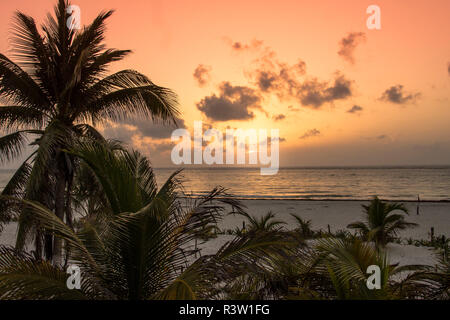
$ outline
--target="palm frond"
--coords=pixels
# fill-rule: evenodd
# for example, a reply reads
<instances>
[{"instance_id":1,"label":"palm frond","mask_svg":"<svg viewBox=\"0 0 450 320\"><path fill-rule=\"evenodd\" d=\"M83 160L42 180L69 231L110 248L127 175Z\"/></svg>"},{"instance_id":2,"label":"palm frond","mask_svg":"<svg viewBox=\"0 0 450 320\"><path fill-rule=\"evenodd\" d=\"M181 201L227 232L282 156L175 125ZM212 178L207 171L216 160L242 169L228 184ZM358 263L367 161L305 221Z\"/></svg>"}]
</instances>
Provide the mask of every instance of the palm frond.
<instances>
[{"instance_id":1,"label":"palm frond","mask_svg":"<svg viewBox=\"0 0 450 320\"><path fill-rule=\"evenodd\" d=\"M31 112L35 110L43 111L48 110L50 103L44 92L30 75L24 71L21 67L13 62L4 55L0 54L0 97L7 102L12 102L17 105L29 108Z\"/></svg>"},{"instance_id":2,"label":"palm frond","mask_svg":"<svg viewBox=\"0 0 450 320\"><path fill-rule=\"evenodd\" d=\"M0 299L5 300L21 300L25 299L29 300L50 299L82 300L87 298L80 290L69 290L67 286L66 281L68 274L59 268L52 266L49 262L36 260L30 255L4 246L0 246Z\"/></svg>"},{"instance_id":3,"label":"palm frond","mask_svg":"<svg viewBox=\"0 0 450 320\"><path fill-rule=\"evenodd\" d=\"M101 80L86 92L86 97L91 97L86 106L86 112L80 113L79 117L85 120L90 120L94 122L102 121L108 119L115 121L118 120L130 119L130 117L139 117L150 118L154 120L161 120L174 123L179 115L177 97L170 89L164 88L156 85L143 75L133 70L125 70Z\"/></svg>"}]
</instances>

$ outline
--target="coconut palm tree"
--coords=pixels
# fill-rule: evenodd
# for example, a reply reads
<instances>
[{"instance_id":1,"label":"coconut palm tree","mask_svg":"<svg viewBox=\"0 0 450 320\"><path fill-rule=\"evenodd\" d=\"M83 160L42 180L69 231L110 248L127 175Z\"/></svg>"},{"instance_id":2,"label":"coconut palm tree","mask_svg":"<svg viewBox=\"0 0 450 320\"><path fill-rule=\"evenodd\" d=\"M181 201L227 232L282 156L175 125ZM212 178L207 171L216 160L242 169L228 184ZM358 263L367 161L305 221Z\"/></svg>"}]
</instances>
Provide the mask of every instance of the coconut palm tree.
<instances>
[{"instance_id":1,"label":"coconut palm tree","mask_svg":"<svg viewBox=\"0 0 450 320\"><path fill-rule=\"evenodd\" d=\"M193 245L194 239L202 239L208 226L216 224L228 206L240 214L243 210L240 204L227 196L223 189L217 188L205 197L190 200L181 198L177 171L158 189L148 160L137 153L119 149L113 150L107 144L88 141L67 152L80 158L88 167L107 200L100 206L103 212L84 216L74 231L42 204L27 200L15 201L30 210L44 229L67 242L70 253L70 263L79 266L81 271L81 290L69 290L66 284L67 274L63 268L11 248L0 247L0 299L193 299L218 297L221 287L250 272L263 272L268 259L276 256L283 251L282 235L275 233L261 233L238 237L228 242L213 255L206 255L195 259L197 251Z\"/></svg>"},{"instance_id":2,"label":"coconut palm tree","mask_svg":"<svg viewBox=\"0 0 450 320\"><path fill-rule=\"evenodd\" d=\"M363 239L369 241L373 241L378 246L384 247L389 242L393 240L397 235L399 230L404 230L404 229L417 226L417 224L405 221L403 213L408 215L408 210L403 204L393 203L387 203L382 201L377 197L375 197L368 206L362 205L365 211L365 221L359 221L352 223L347 226L349 228L358 230ZM401 212L402 213L393 213L396 211Z\"/></svg>"},{"instance_id":3,"label":"coconut palm tree","mask_svg":"<svg viewBox=\"0 0 450 320\"><path fill-rule=\"evenodd\" d=\"M285 223L285 222L275 219L275 215L271 210L264 215L259 218L255 216L251 215L244 211L238 214L244 216L248 220L249 224L245 231L247 232L268 231L279 231Z\"/></svg>"},{"instance_id":4,"label":"coconut palm tree","mask_svg":"<svg viewBox=\"0 0 450 320\"><path fill-rule=\"evenodd\" d=\"M298 215L291 213L290 215L294 218L297 224L297 228L295 230L300 233L301 236L305 238L310 238L314 236L314 230L311 229L311 220L307 220L302 218Z\"/></svg>"},{"instance_id":5,"label":"coconut palm tree","mask_svg":"<svg viewBox=\"0 0 450 320\"><path fill-rule=\"evenodd\" d=\"M390 264L386 254L369 243L356 239L341 239L330 237L317 240L313 245L300 247L293 259L282 261L278 269L283 271L281 278L288 279L290 292L286 297L290 299L334 299L345 300L352 299L363 300L424 298L429 299L435 288L428 284L417 280L419 275L428 270L428 266L412 265L399 266L395 264ZM368 283L373 281L368 277L374 273L368 269L372 266L379 267L379 289L369 288Z\"/></svg>"},{"instance_id":6,"label":"coconut palm tree","mask_svg":"<svg viewBox=\"0 0 450 320\"><path fill-rule=\"evenodd\" d=\"M16 13L12 39L12 60L0 53L0 97L5 105L0 107L0 122L8 134L0 139L0 163L16 159L21 155L30 138L32 153L18 169L4 190L3 194L40 202L52 211L61 220L71 224L71 192L77 169L76 157L63 151L71 148L81 136L99 140L103 138L94 126L107 122L138 117L173 123L178 115L176 96L171 90L155 85L148 77L134 70L123 70L110 75L106 74L111 63L121 60L129 54L129 50L107 49L104 43L105 22L114 11L101 12L91 24L78 31L68 28L66 24L69 17L67 0L59 0L55 8L54 17L50 15L40 31L32 17L20 12ZM43 250L47 258L59 264L61 260L61 241L43 232L28 210L20 210L17 248L22 249L32 236L37 257L41 257ZM12 214L10 205L6 202L0 209L3 220Z\"/></svg>"},{"instance_id":7,"label":"coconut palm tree","mask_svg":"<svg viewBox=\"0 0 450 320\"><path fill-rule=\"evenodd\" d=\"M341 300L356 299L360 300L416 298L431 298L442 291L448 278L444 277L438 282L438 273L430 273L428 266L406 266L390 265L386 255L369 243L365 243L357 239L340 239L329 237L320 239L311 243L290 239L295 245L284 255L280 255L268 261L264 272L253 272L249 275L241 277L227 286L225 291L228 299L295 299L308 300L337 299ZM367 284L371 274L367 273L369 266L378 266L380 270L380 289L370 289Z\"/></svg>"}]
</instances>

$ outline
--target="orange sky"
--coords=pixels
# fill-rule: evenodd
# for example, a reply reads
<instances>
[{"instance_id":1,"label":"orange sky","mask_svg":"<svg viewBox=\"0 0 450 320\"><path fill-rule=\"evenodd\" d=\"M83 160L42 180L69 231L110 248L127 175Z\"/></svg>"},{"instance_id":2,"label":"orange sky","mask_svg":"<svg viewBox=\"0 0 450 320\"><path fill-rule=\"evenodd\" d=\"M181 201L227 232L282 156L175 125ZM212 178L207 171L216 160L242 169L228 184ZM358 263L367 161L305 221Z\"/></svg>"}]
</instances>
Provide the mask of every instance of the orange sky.
<instances>
[{"instance_id":1,"label":"orange sky","mask_svg":"<svg viewBox=\"0 0 450 320\"><path fill-rule=\"evenodd\" d=\"M72 3L80 6L83 24L90 22L100 10L115 9L115 13L108 22L107 46L133 50L134 54L116 65L113 71L131 67L149 76L155 83L172 88L179 96L185 126L192 129L194 120L202 120L223 131L227 127L280 129L280 136L287 140L281 143L280 158L281 165L389 165L412 164L450 164L450 70L450 37L450 0L371 0L235 1L196 1L77 0ZM350 82L351 94L344 98L330 99L315 108L293 95L279 98L276 90L264 93L257 85L255 78L262 66L254 61L263 58L265 52L272 52L271 62L283 63L290 68L300 60L305 63L306 73L294 78L297 89L315 79L326 88L332 86L337 72ZM250 88L259 98L259 108L251 108L254 118L236 121L214 121L196 107L205 97L220 96L220 84ZM20 10L42 21L48 11L52 11L55 0L26 0L6 1L2 0L0 14L0 52L8 54L8 35L14 11ZM130 141L150 155L156 165L165 165L170 159L168 141L145 135L141 128L119 126L117 131L108 130L120 134L127 130ZM363 33L364 40L358 42L353 52L353 64L338 54L340 41L350 33ZM366 9L371 3L381 7L381 30L368 30L366 26ZM193 76L194 70L201 64L208 67L210 80L201 88ZM399 85L400 99L380 99L385 91ZM232 44L238 42L243 46L250 45L255 40L263 41L261 47L244 50L232 50ZM356 104L363 109L355 113L346 112ZM274 121L276 115L283 115L285 119Z\"/></svg>"}]
</instances>

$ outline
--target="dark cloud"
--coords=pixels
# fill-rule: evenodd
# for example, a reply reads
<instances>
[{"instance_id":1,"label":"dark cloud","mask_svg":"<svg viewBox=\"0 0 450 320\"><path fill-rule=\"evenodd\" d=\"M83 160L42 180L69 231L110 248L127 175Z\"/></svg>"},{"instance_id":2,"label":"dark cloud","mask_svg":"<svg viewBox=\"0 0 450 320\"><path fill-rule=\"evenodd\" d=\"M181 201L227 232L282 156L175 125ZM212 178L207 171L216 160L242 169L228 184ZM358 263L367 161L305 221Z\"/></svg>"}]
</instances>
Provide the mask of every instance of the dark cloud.
<instances>
[{"instance_id":1,"label":"dark cloud","mask_svg":"<svg viewBox=\"0 0 450 320\"><path fill-rule=\"evenodd\" d=\"M165 139L170 138L173 131L178 128L187 128L183 119L177 119L177 125L171 124L166 124L153 122L149 120L133 120L127 121L124 123L137 127L137 131L141 133L143 136L150 137L156 139Z\"/></svg>"},{"instance_id":2,"label":"dark cloud","mask_svg":"<svg viewBox=\"0 0 450 320\"><path fill-rule=\"evenodd\" d=\"M197 83L200 87L205 87L203 86L207 85L211 78L210 73L212 69L210 66L206 66L202 64L201 64L199 65L198 65L194 72L193 76Z\"/></svg>"},{"instance_id":3,"label":"dark cloud","mask_svg":"<svg viewBox=\"0 0 450 320\"><path fill-rule=\"evenodd\" d=\"M255 82L258 88L263 92L274 92L281 98L288 97L293 94L294 90L299 84L299 78L305 74L306 70L306 63L300 60L297 64L291 65L277 61L265 61L260 67L248 73Z\"/></svg>"},{"instance_id":4,"label":"dark cloud","mask_svg":"<svg viewBox=\"0 0 450 320\"><path fill-rule=\"evenodd\" d=\"M273 119L276 121L280 121L286 118L286 116L282 114L277 115L273 116Z\"/></svg>"},{"instance_id":5,"label":"dark cloud","mask_svg":"<svg viewBox=\"0 0 450 320\"><path fill-rule=\"evenodd\" d=\"M210 120L215 121L244 120L248 120L255 117L254 113L250 109L262 109L259 103L261 99L257 92L251 88L243 86L234 86L227 82L223 82L219 88L219 95L213 94L202 99L197 105L198 110L205 114Z\"/></svg>"},{"instance_id":6,"label":"dark cloud","mask_svg":"<svg viewBox=\"0 0 450 320\"><path fill-rule=\"evenodd\" d=\"M245 73L255 84L262 94L273 93L277 95L280 100L295 100L300 101L302 105L317 108L321 107L324 103L331 103L335 100L346 99L352 95L352 82L336 71L334 80L331 84L326 81L320 81L315 78L304 80L302 78L306 73L306 63L301 60L292 65L279 60L276 54L269 46L263 49L261 55L255 62L256 67Z\"/></svg>"},{"instance_id":7,"label":"dark cloud","mask_svg":"<svg viewBox=\"0 0 450 320\"><path fill-rule=\"evenodd\" d=\"M294 88L298 86L300 77L304 75L306 71L306 63L301 60L292 65L279 60L275 51L267 46L263 46L263 41L254 40L250 45L228 40L231 47L235 50L240 51L249 49L253 49L258 52L258 57L252 61L252 67L245 71L245 75L248 77L261 93L274 93L281 99L290 97L295 92Z\"/></svg>"},{"instance_id":8,"label":"dark cloud","mask_svg":"<svg viewBox=\"0 0 450 320\"><path fill-rule=\"evenodd\" d=\"M352 85L353 81L349 80L343 75L338 72L335 73L333 81L323 81L313 77L304 78L306 74L306 63L300 59L294 64L283 62L278 59L276 52L268 46L264 46L262 41L255 40L250 44L245 44L238 42L234 42L228 39L229 45L235 50L255 49L258 53L258 57L252 62L251 67L245 70L245 75L255 87L252 95L258 96L262 99L273 95L277 96L280 101L298 101L304 106L316 109L327 103L332 103L337 100L343 100L352 96ZM202 110L206 113L208 109L206 105L221 105L230 104L229 99L221 99L221 97L211 96L204 99L203 104L198 106ZM241 112L238 115L239 119L249 119L254 116L244 108L236 108ZM355 43L359 40L359 36L355 34L351 37ZM292 108L291 111L298 111L298 108ZM227 115L218 118L228 119Z\"/></svg>"},{"instance_id":9,"label":"dark cloud","mask_svg":"<svg viewBox=\"0 0 450 320\"><path fill-rule=\"evenodd\" d=\"M264 92L270 91L268 90L272 88L273 88L274 84L275 83L277 79L275 74L272 72L261 71L258 76L257 83L258 87Z\"/></svg>"},{"instance_id":10,"label":"dark cloud","mask_svg":"<svg viewBox=\"0 0 450 320\"><path fill-rule=\"evenodd\" d=\"M374 140L387 141L391 140L390 136L385 134L381 134L377 136L361 137L362 138L368 140Z\"/></svg>"},{"instance_id":11,"label":"dark cloud","mask_svg":"<svg viewBox=\"0 0 450 320\"><path fill-rule=\"evenodd\" d=\"M104 135L108 138L115 139L122 141L126 143L131 143L133 136L147 137L156 140L160 140L169 139L173 131L178 128L186 128L185 122L181 119L177 119L177 127L173 124L166 124L150 121L152 120L139 120L135 119L133 120L129 120L119 123L105 127L103 131Z\"/></svg>"},{"instance_id":12,"label":"dark cloud","mask_svg":"<svg viewBox=\"0 0 450 320\"><path fill-rule=\"evenodd\" d=\"M305 106L310 106L314 108L320 108L324 104L329 102L331 103L337 100L345 99L352 96L352 81L345 78L343 75L337 74L332 84L325 82L318 81L317 79L308 80L303 83L298 90L297 95L301 103Z\"/></svg>"},{"instance_id":13,"label":"dark cloud","mask_svg":"<svg viewBox=\"0 0 450 320\"><path fill-rule=\"evenodd\" d=\"M312 137L318 136L322 133L320 131L314 128L314 129L309 130L304 134L298 138L302 139L306 139Z\"/></svg>"},{"instance_id":14,"label":"dark cloud","mask_svg":"<svg viewBox=\"0 0 450 320\"><path fill-rule=\"evenodd\" d=\"M355 105L354 106L346 112L351 113L357 113L363 110L363 108L361 106Z\"/></svg>"},{"instance_id":15,"label":"dark cloud","mask_svg":"<svg viewBox=\"0 0 450 320\"><path fill-rule=\"evenodd\" d=\"M103 130L103 134L106 138L111 139L119 140L126 144L130 145L132 141L132 137L137 134L138 134L135 129L134 131L131 127L122 125L119 125L115 126L106 126Z\"/></svg>"},{"instance_id":16,"label":"dark cloud","mask_svg":"<svg viewBox=\"0 0 450 320\"><path fill-rule=\"evenodd\" d=\"M246 43L232 41L231 39L227 38L225 38L225 40L231 47L234 51L240 51L253 50L257 50L261 48L263 44L263 41L259 40L252 40L250 44L246 44Z\"/></svg>"},{"instance_id":17,"label":"dark cloud","mask_svg":"<svg viewBox=\"0 0 450 320\"><path fill-rule=\"evenodd\" d=\"M414 102L420 97L420 93L410 93L404 92L403 87L404 89L403 85L397 85L391 87L385 91L382 95L380 99L384 101L386 101L397 104L404 104L410 102Z\"/></svg>"},{"instance_id":18,"label":"dark cloud","mask_svg":"<svg viewBox=\"0 0 450 320\"><path fill-rule=\"evenodd\" d=\"M450 76L450 61L447 66L448 75Z\"/></svg>"},{"instance_id":19,"label":"dark cloud","mask_svg":"<svg viewBox=\"0 0 450 320\"><path fill-rule=\"evenodd\" d=\"M343 59L352 64L356 63L355 62L354 56L354 52L357 46L361 43L365 41L366 39L365 33L361 32L351 32L353 33L348 33L346 37L342 38L340 42L339 41L340 48L338 52L338 56L339 54Z\"/></svg>"},{"instance_id":20,"label":"dark cloud","mask_svg":"<svg viewBox=\"0 0 450 320\"><path fill-rule=\"evenodd\" d=\"M283 143L287 141L285 138L281 137L275 138L275 137L273 138L269 136L265 139L261 141L259 141L259 145L263 145L267 143L268 146L271 146L272 142L278 141L278 143ZM248 147L248 145L245 146Z\"/></svg>"}]
</instances>

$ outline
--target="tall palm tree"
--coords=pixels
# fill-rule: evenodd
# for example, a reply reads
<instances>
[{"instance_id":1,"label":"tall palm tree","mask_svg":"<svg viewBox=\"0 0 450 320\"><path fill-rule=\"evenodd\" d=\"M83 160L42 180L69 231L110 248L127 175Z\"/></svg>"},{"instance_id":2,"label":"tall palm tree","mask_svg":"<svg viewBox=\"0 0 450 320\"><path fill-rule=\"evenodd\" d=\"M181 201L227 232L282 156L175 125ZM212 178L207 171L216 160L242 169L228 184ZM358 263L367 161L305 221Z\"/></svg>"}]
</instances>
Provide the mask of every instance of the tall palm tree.
<instances>
[{"instance_id":1,"label":"tall palm tree","mask_svg":"<svg viewBox=\"0 0 450 320\"><path fill-rule=\"evenodd\" d=\"M238 202L228 197L221 188L214 189L208 196L193 200L188 200L180 197L179 183L176 172L158 189L148 160L137 153L123 150L113 150L103 143L83 142L79 148L69 152L77 155L88 166L106 198L101 214L84 217L74 231L41 204L26 200L18 201L30 209L44 228L67 242L70 249L70 263L78 265L81 270L81 290L68 290L66 283L67 275L62 268L10 248L0 247L0 299L194 299L218 297L221 287L250 272L263 272L268 259L278 255L285 245L281 240L283 236L277 233L262 233L238 237L222 246L216 254L195 258L197 251L193 245L194 239L202 239L207 226L216 224L221 218L227 207L231 206L235 212L242 212L242 208Z\"/></svg>"},{"instance_id":2,"label":"tall palm tree","mask_svg":"<svg viewBox=\"0 0 450 320\"><path fill-rule=\"evenodd\" d=\"M362 205L365 211L365 221L359 221L352 223L347 226L349 228L358 230L364 240L375 242L376 245L384 247L387 243L393 240L397 235L399 230L404 230L404 229L417 226L417 224L405 221L403 213L393 213L396 211L408 214L408 210L403 204L393 203L387 203L382 201L377 197L375 197L368 206Z\"/></svg>"},{"instance_id":3,"label":"tall palm tree","mask_svg":"<svg viewBox=\"0 0 450 320\"><path fill-rule=\"evenodd\" d=\"M67 0L59 0L54 11L54 17L50 15L40 31L32 17L20 12L16 13L12 39L13 60L0 53L0 97L5 105L0 108L0 122L8 134L0 139L0 163L19 158L29 138L34 150L18 169L4 190L3 194L38 201L53 211L58 218L70 224L72 219L70 194L77 168L76 157L65 152L82 136L98 140L103 138L94 126L110 120L122 120L136 116L173 123L178 115L176 95L170 90L156 85L146 76L134 70L123 70L107 76L106 72L111 63L121 60L129 54L129 50L107 49L104 43L105 22L114 11L101 12L91 24L78 31L69 29L66 24L69 17ZM47 258L61 263L61 240L44 234L28 210L20 210L17 249L23 248L33 234L36 255L40 258L43 250ZM0 215L6 217L11 214L11 206L5 203L0 209Z\"/></svg>"}]
</instances>

